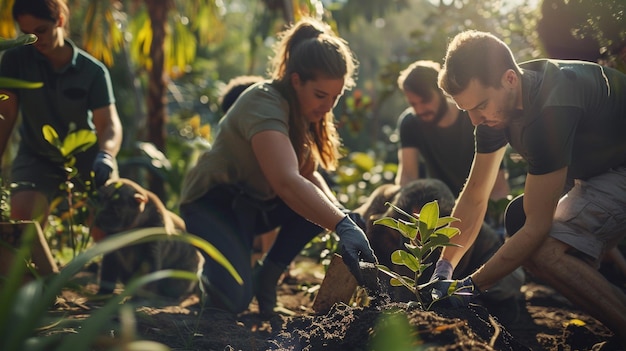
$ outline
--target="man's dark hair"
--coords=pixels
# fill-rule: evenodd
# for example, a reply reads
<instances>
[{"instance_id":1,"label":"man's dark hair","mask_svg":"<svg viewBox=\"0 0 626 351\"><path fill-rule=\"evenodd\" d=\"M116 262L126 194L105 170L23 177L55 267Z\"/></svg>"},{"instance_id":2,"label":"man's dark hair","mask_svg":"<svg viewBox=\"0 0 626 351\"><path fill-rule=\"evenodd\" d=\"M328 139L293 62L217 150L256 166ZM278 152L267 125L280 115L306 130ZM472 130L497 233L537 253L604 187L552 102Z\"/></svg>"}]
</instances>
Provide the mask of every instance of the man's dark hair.
<instances>
[{"instance_id":1,"label":"man's dark hair","mask_svg":"<svg viewBox=\"0 0 626 351\"><path fill-rule=\"evenodd\" d=\"M472 79L477 79L484 87L500 88L502 75L509 69L513 69L520 76L521 71L517 64L509 47L502 41L490 33L471 30L458 34L449 44L443 67L439 73L438 83L440 88L447 94L451 96L457 95L465 90Z\"/></svg>"},{"instance_id":2,"label":"man's dark hair","mask_svg":"<svg viewBox=\"0 0 626 351\"><path fill-rule=\"evenodd\" d=\"M421 60L413 63L400 72L397 82L399 88L404 92L408 91L419 96L426 101L430 101L435 93L439 91L437 84L437 78L440 68L439 63L427 60Z\"/></svg>"},{"instance_id":3,"label":"man's dark hair","mask_svg":"<svg viewBox=\"0 0 626 351\"><path fill-rule=\"evenodd\" d=\"M222 94L219 99L220 107L223 113L227 112L242 92L252 85L264 79L262 76L246 75L242 76L238 76L230 80L226 86L223 90Z\"/></svg>"}]
</instances>

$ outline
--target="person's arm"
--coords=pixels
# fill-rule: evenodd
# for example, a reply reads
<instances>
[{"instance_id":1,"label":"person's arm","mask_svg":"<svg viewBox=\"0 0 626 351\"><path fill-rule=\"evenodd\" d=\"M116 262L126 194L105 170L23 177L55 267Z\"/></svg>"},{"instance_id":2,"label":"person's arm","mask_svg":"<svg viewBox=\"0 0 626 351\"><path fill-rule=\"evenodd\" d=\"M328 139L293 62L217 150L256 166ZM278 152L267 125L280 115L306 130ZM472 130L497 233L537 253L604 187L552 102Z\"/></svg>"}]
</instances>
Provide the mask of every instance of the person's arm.
<instances>
[{"instance_id":1,"label":"person's arm","mask_svg":"<svg viewBox=\"0 0 626 351\"><path fill-rule=\"evenodd\" d=\"M18 117L18 104L17 95L10 91L6 90L0 90L0 96L5 95L9 98L0 98L0 160L3 155L15 125Z\"/></svg>"},{"instance_id":2,"label":"person's arm","mask_svg":"<svg viewBox=\"0 0 626 351\"><path fill-rule=\"evenodd\" d=\"M461 233L451 238L452 243L460 245L462 247L456 247L450 246L443 249L441 257L451 263L452 267L456 266L467 250L474 242L479 232L482 225L488 204L489 195L497 177L499 166L505 152L505 148L503 147L492 153L476 153L473 162L468 179L456 203L451 215L461 220L451 223L451 225L458 228Z\"/></svg>"},{"instance_id":3,"label":"person's arm","mask_svg":"<svg viewBox=\"0 0 626 351\"><path fill-rule=\"evenodd\" d=\"M351 218L340 210L319 187L300 173L298 167L298 161L289 137L281 132L268 130L260 132L254 135L251 140L253 151L259 163L262 172L279 197L293 210L310 221L336 233L339 237L343 260L350 271L361 284L365 283L360 272L360 261L376 263L377 259L364 233Z\"/></svg>"},{"instance_id":4,"label":"person's arm","mask_svg":"<svg viewBox=\"0 0 626 351\"><path fill-rule=\"evenodd\" d=\"M419 178L419 149L412 147L401 147L398 151L398 169L395 180L395 184L398 185L403 186L410 182Z\"/></svg>"},{"instance_id":5,"label":"person's arm","mask_svg":"<svg viewBox=\"0 0 626 351\"><path fill-rule=\"evenodd\" d=\"M118 177L118 173L116 157L120 149L122 138L122 127L114 103L109 105L93 110L93 119L97 134L99 151L94 160L92 168L94 176L94 183L95 187L99 187L103 185L110 179L114 179Z\"/></svg>"},{"instance_id":6,"label":"person's arm","mask_svg":"<svg viewBox=\"0 0 626 351\"><path fill-rule=\"evenodd\" d=\"M332 231L345 216L340 209L336 207L321 189L308 179L299 173L298 161L290 140L287 135L277 131L263 131L254 135L251 140L253 150L262 170L270 185L287 205L300 215L317 224Z\"/></svg>"},{"instance_id":7,"label":"person's arm","mask_svg":"<svg viewBox=\"0 0 626 351\"><path fill-rule=\"evenodd\" d=\"M114 104L109 104L109 105L93 110L93 121L96 129L96 133L98 138L99 150L107 153L113 157L116 157L120 149L122 140L122 125L118 113Z\"/></svg>"},{"instance_id":8,"label":"person's arm","mask_svg":"<svg viewBox=\"0 0 626 351\"><path fill-rule=\"evenodd\" d=\"M306 175L302 175L318 187L326 196L331 202L337 206L342 207L339 201L322 175L319 171L315 171L310 174Z\"/></svg>"},{"instance_id":9,"label":"person's arm","mask_svg":"<svg viewBox=\"0 0 626 351\"><path fill-rule=\"evenodd\" d=\"M472 275L472 279L480 291L487 289L500 279L518 267L531 256L546 239L552 226L555 210L566 181L567 166L556 171L542 175L527 175L524 196L524 209L526 213L526 222L516 233L512 235L485 265Z\"/></svg>"}]
</instances>

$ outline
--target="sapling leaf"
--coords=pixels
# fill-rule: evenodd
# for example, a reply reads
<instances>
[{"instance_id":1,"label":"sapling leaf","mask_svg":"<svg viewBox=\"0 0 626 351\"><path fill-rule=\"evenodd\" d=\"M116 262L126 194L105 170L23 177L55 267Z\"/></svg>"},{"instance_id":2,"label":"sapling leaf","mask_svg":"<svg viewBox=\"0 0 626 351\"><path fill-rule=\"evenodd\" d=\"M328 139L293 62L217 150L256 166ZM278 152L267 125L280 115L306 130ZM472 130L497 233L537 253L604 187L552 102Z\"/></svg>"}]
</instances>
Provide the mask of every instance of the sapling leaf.
<instances>
[{"instance_id":1,"label":"sapling leaf","mask_svg":"<svg viewBox=\"0 0 626 351\"><path fill-rule=\"evenodd\" d=\"M412 223L407 222L400 220L398 220L398 226L397 230L405 237L411 240L414 240L417 236L418 232L418 228Z\"/></svg>"},{"instance_id":2,"label":"sapling leaf","mask_svg":"<svg viewBox=\"0 0 626 351\"><path fill-rule=\"evenodd\" d=\"M435 233L437 234L432 235L429 241L424 245L424 249L429 249L433 248L433 249L443 244L445 244L449 242L450 238L445 235Z\"/></svg>"},{"instance_id":3,"label":"sapling leaf","mask_svg":"<svg viewBox=\"0 0 626 351\"><path fill-rule=\"evenodd\" d=\"M409 277L403 276L391 270L384 266L383 265L381 269L380 267L380 271L386 274L391 277L390 282L391 286L403 286L409 289L409 290L413 290L415 285L415 281Z\"/></svg>"},{"instance_id":4,"label":"sapling leaf","mask_svg":"<svg viewBox=\"0 0 626 351\"><path fill-rule=\"evenodd\" d=\"M409 277L405 276L400 276L393 278L395 279L403 285L412 290L415 285L415 281Z\"/></svg>"},{"instance_id":5,"label":"sapling leaf","mask_svg":"<svg viewBox=\"0 0 626 351\"><path fill-rule=\"evenodd\" d=\"M437 201L435 200L424 205L420 212L419 220L427 224L427 229L433 229L437 228L437 223L439 219L439 207Z\"/></svg>"},{"instance_id":6,"label":"sapling leaf","mask_svg":"<svg viewBox=\"0 0 626 351\"><path fill-rule=\"evenodd\" d=\"M406 212L400 208L389 202L386 202L385 204L392 207L395 211L409 218L410 221L414 223L417 223L418 219L413 215L410 214Z\"/></svg>"},{"instance_id":7,"label":"sapling leaf","mask_svg":"<svg viewBox=\"0 0 626 351\"><path fill-rule=\"evenodd\" d=\"M64 157L71 156L84 151L89 148L97 142L97 138L96 134L92 131L83 129L69 133L63 141L63 145L61 149L62 153Z\"/></svg>"},{"instance_id":8,"label":"sapling leaf","mask_svg":"<svg viewBox=\"0 0 626 351\"><path fill-rule=\"evenodd\" d=\"M441 235L443 235L449 238L451 238L456 235L460 233L460 230L457 228L447 226L449 227L445 227L437 229L434 234Z\"/></svg>"},{"instance_id":9,"label":"sapling leaf","mask_svg":"<svg viewBox=\"0 0 626 351\"><path fill-rule=\"evenodd\" d=\"M375 225L383 225L388 227L394 229L398 230L398 222L396 219L388 217L384 217L386 218L382 218L375 221L374 222Z\"/></svg>"},{"instance_id":10,"label":"sapling leaf","mask_svg":"<svg viewBox=\"0 0 626 351\"><path fill-rule=\"evenodd\" d=\"M407 266L411 271L416 272L419 270L420 263L415 256L412 255L403 250L395 250L391 256L391 260L394 264Z\"/></svg>"},{"instance_id":11,"label":"sapling leaf","mask_svg":"<svg viewBox=\"0 0 626 351\"><path fill-rule=\"evenodd\" d=\"M436 228L444 227L445 226L453 222L458 221L459 221L459 219L451 216L445 216L447 217L442 217L438 219L436 226Z\"/></svg>"},{"instance_id":12,"label":"sapling leaf","mask_svg":"<svg viewBox=\"0 0 626 351\"><path fill-rule=\"evenodd\" d=\"M62 143L56 130L50 125L47 124L42 127L42 132L45 140L49 143L56 147L56 148L61 149L63 144Z\"/></svg>"},{"instance_id":13,"label":"sapling leaf","mask_svg":"<svg viewBox=\"0 0 626 351\"><path fill-rule=\"evenodd\" d=\"M428 241L431 234L434 230L428 228L428 224L427 223L420 220L418 223L418 228L420 235L420 243Z\"/></svg>"},{"instance_id":14,"label":"sapling leaf","mask_svg":"<svg viewBox=\"0 0 626 351\"><path fill-rule=\"evenodd\" d=\"M423 247L410 244L411 243L405 243L404 245L407 250L411 254L415 256L417 258L421 258L423 255ZM423 261L423 259L420 260Z\"/></svg>"}]
</instances>

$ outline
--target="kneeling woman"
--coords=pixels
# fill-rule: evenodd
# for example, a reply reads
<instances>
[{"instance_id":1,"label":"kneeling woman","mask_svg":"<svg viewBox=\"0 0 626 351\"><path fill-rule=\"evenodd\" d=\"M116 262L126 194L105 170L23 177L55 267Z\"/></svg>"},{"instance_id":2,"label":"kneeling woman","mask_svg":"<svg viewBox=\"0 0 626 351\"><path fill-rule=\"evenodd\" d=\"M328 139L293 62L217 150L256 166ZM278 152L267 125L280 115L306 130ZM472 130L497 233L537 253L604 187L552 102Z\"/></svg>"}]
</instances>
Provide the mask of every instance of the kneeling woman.
<instances>
[{"instance_id":1,"label":"kneeling woman","mask_svg":"<svg viewBox=\"0 0 626 351\"><path fill-rule=\"evenodd\" d=\"M337 163L339 143L331 110L345 90L353 87L356 62L345 41L336 36L323 24L310 19L304 19L280 34L275 56L271 63L272 79L255 84L244 91L220 122L212 149L203 155L184 180L180 208L189 232L202 237L217 247L237 270L244 280L243 286L239 285L226 270L207 256L202 279L207 298L206 305L237 313L245 310L256 295L261 313L271 312L276 305L276 284L282 272L309 241L325 229L334 230L339 236L343 259L359 281L359 261L376 262L376 258L363 232L340 208L334 196L317 170L318 165L332 171ZM250 263L254 236L280 227L275 243L253 270Z\"/></svg>"}]
</instances>

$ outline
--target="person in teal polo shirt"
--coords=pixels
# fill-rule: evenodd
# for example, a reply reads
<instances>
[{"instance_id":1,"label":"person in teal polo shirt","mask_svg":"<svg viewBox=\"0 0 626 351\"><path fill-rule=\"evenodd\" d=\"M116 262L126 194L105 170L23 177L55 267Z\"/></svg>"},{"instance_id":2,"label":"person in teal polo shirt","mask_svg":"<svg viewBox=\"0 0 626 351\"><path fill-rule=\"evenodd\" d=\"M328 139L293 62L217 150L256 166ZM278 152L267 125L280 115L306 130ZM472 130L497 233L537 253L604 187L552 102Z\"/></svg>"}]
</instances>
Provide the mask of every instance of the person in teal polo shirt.
<instances>
[{"instance_id":1,"label":"person in teal polo shirt","mask_svg":"<svg viewBox=\"0 0 626 351\"><path fill-rule=\"evenodd\" d=\"M50 202L60 191L60 186L67 178L63 159L56 148L45 140L42 131L43 125L51 125L62 140L71 131L86 129L96 133L97 144L76 156L76 166L80 179L84 182L92 179L90 173L94 172L95 187L102 185L111 177L117 177L117 166L115 158L120 148L122 137L122 127L115 105L115 100L108 70L103 64L79 48L66 37L69 17L69 10L64 0L16 0L12 9L14 19L23 33L36 35L38 39L34 44L5 51L0 64L0 76L40 82L45 85L39 89L14 89L0 90L0 94L5 94L9 98L0 102L0 156L4 153L12 132L21 113L21 123L19 127L20 142L16 157L12 162L10 181L17 186L11 189L11 218L17 220L38 220L43 228L46 223Z\"/></svg>"}]
</instances>

